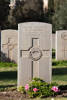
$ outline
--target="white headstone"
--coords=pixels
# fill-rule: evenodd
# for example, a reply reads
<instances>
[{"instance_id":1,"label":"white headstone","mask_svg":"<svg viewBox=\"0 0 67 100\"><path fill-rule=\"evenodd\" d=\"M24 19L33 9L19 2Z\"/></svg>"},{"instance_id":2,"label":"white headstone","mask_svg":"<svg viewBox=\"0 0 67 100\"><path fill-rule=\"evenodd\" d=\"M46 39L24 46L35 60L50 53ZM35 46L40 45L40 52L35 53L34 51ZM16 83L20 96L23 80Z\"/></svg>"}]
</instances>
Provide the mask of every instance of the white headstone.
<instances>
[{"instance_id":1,"label":"white headstone","mask_svg":"<svg viewBox=\"0 0 67 100\"><path fill-rule=\"evenodd\" d=\"M1 33L1 52L2 52L1 56L1 60L4 61L9 61L9 60L17 63L18 59L17 57L18 53L18 31L17 30L13 30L7 29L9 30L3 30Z\"/></svg>"},{"instance_id":2,"label":"white headstone","mask_svg":"<svg viewBox=\"0 0 67 100\"><path fill-rule=\"evenodd\" d=\"M37 22L30 22L28 23L22 23L18 25L19 34L19 38L18 42L19 40L18 55L18 86L22 86L23 84L23 86L28 83L33 79L31 78L37 77L42 79L47 82L51 82L51 73L52 75L51 69L52 71L51 66L51 55L52 57L51 48L52 32L52 26L50 24Z\"/></svg>"},{"instance_id":3,"label":"white headstone","mask_svg":"<svg viewBox=\"0 0 67 100\"><path fill-rule=\"evenodd\" d=\"M60 30L62 31L57 31L56 34L56 60L67 60L67 30Z\"/></svg>"},{"instance_id":4,"label":"white headstone","mask_svg":"<svg viewBox=\"0 0 67 100\"><path fill-rule=\"evenodd\" d=\"M55 49L56 45L55 47L56 38L56 34L52 34L52 49Z\"/></svg>"}]
</instances>

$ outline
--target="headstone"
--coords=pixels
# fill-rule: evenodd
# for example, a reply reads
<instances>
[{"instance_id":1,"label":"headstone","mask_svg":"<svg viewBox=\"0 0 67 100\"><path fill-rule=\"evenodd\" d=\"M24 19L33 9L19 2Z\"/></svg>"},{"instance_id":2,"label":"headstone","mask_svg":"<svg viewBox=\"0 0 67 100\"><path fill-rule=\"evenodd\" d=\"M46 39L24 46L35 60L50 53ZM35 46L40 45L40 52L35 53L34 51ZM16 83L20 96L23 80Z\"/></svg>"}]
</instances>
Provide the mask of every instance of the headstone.
<instances>
[{"instance_id":1,"label":"headstone","mask_svg":"<svg viewBox=\"0 0 67 100\"><path fill-rule=\"evenodd\" d=\"M27 23L22 23L18 25L19 35L19 41L18 56L18 86L22 86L23 84L23 86L28 83L33 79L31 78L37 77L42 79L47 82L51 82L51 73L52 75L51 68L51 55L52 57L51 48L52 32L52 26L50 24L37 22L29 22Z\"/></svg>"},{"instance_id":2,"label":"headstone","mask_svg":"<svg viewBox=\"0 0 67 100\"><path fill-rule=\"evenodd\" d=\"M57 31L56 34L56 60L67 60L67 31L65 30L60 30L62 31Z\"/></svg>"},{"instance_id":3,"label":"headstone","mask_svg":"<svg viewBox=\"0 0 67 100\"><path fill-rule=\"evenodd\" d=\"M16 62L17 63L18 58L17 57L18 53L17 55L18 51L18 31L16 30L12 30L8 29L10 30L3 30L1 33L1 53L2 51L1 56L1 60L3 61L7 61Z\"/></svg>"},{"instance_id":4,"label":"headstone","mask_svg":"<svg viewBox=\"0 0 67 100\"><path fill-rule=\"evenodd\" d=\"M55 47L56 38L56 34L52 34L52 49L55 49L56 45Z\"/></svg>"}]
</instances>

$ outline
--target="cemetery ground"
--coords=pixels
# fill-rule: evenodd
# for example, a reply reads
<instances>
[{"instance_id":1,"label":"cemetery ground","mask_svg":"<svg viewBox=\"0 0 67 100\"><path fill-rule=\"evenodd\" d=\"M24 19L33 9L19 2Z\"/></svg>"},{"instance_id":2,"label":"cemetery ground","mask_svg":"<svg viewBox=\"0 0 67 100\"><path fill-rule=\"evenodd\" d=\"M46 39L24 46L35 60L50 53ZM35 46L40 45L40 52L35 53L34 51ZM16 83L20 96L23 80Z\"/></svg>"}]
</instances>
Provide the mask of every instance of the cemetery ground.
<instances>
[{"instance_id":1,"label":"cemetery ground","mask_svg":"<svg viewBox=\"0 0 67 100\"><path fill-rule=\"evenodd\" d=\"M0 100L25 100L29 99L28 96L21 94L23 93L17 92L17 65L12 63L4 63L0 62ZM54 58L52 61L52 66L53 64L52 69L53 73L51 74L53 74L52 78L52 82L56 82L60 85L61 85L63 89L63 93L60 95L57 96L57 97L56 96L54 100L58 100L62 100L62 97L64 97L63 100L66 100L67 96L67 61L56 61ZM54 97L52 97L48 98L45 99L47 100L52 100L50 99ZM39 98L35 99L33 100L39 100ZM61 98L59 99L58 98L59 96Z\"/></svg>"}]
</instances>

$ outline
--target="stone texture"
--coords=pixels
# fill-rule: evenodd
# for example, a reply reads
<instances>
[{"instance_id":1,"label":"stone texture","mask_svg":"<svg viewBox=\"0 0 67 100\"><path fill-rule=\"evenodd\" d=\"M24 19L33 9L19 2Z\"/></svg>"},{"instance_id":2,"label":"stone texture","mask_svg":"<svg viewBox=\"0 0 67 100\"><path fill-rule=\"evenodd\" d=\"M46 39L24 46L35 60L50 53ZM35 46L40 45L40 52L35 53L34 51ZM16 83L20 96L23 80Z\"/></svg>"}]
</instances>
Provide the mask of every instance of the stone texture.
<instances>
[{"instance_id":1,"label":"stone texture","mask_svg":"<svg viewBox=\"0 0 67 100\"><path fill-rule=\"evenodd\" d=\"M12 30L8 29L10 30L3 30L1 33L1 53L2 51L1 56L1 60L4 61L12 61L17 63L18 59L17 57L18 53L18 31L16 30Z\"/></svg>"},{"instance_id":2,"label":"stone texture","mask_svg":"<svg viewBox=\"0 0 67 100\"><path fill-rule=\"evenodd\" d=\"M67 60L67 30L60 30L62 31L57 31L56 34L56 60Z\"/></svg>"},{"instance_id":3,"label":"stone texture","mask_svg":"<svg viewBox=\"0 0 67 100\"><path fill-rule=\"evenodd\" d=\"M33 79L31 78L38 77L42 79L47 82L51 82L51 76L52 72L51 69L52 71L51 66L51 58L52 54L51 51L52 47L51 49L52 31L52 26L50 24L37 22L31 22L27 23L22 23L18 25L18 35L19 33L18 39L19 43L18 52L18 86L22 86L23 84L23 86L28 83Z\"/></svg>"},{"instance_id":4,"label":"stone texture","mask_svg":"<svg viewBox=\"0 0 67 100\"><path fill-rule=\"evenodd\" d=\"M56 34L52 34L52 48L55 49L57 48L55 48L56 46L55 47L56 38Z\"/></svg>"}]
</instances>

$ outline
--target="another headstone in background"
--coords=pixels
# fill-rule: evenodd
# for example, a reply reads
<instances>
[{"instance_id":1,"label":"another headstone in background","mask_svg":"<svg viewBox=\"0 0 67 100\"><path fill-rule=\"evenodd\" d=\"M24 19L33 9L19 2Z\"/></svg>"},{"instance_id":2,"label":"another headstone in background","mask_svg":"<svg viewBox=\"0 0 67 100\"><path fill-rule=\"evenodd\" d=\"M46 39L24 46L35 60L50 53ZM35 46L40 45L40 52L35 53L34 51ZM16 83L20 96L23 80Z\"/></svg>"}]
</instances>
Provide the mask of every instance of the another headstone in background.
<instances>
[{"instance_id":1,"label":"another headstone in background","mask_svg":"<svg viewBox=\"0 0 67 100\"><path fill-rule=\"evenodd\" d=\"M57 31L56 34L56 60L67 60L67 30L60 30L62 31Z\"/></svg>"},{"instance_id":2,"label":"another headstone in background","mask_svg":"<svg viewBox=\"0 0 67 100\"><path fill-rule=\"evenodd\" d=\"M47 82L51 82L52 69L51 67L52 63L51 65L52 51L51 45L52 39L52 26L51 24L36 22L30 22L26 23L22 23L18 25L19 37L18 36L19 40L18 38L19 45L18 52L19 53L18 58L18 86L23 86L28 83L33 79L31 78L37 77L42 79Z\"/></svg>"},{"instance_id":3,"label":"another headstone in background","mask_svg":"<svg viewBox=\"0 0 67 100\"><path fill-rule=\"evenodd\" d=\"M18 31L17 30L13 30L7 29L9 30L3 30L1 33L1 53L2 51L1 56L1 60L4 61L8 61L9 63L9 61L17 63L18 57L17 59L18 55L17 57L18 53Z\"/></svg>"},{"instance_id":4,"label":"another headstone in background","mask_svg":"<svg viewBox=\"0 0 67 100\"><path fill-rule=\"evenodd\" d=\"M56 34L52 34L52 49L56 49L55 46L56 38Z\"/></svg>"}]
</instances>

